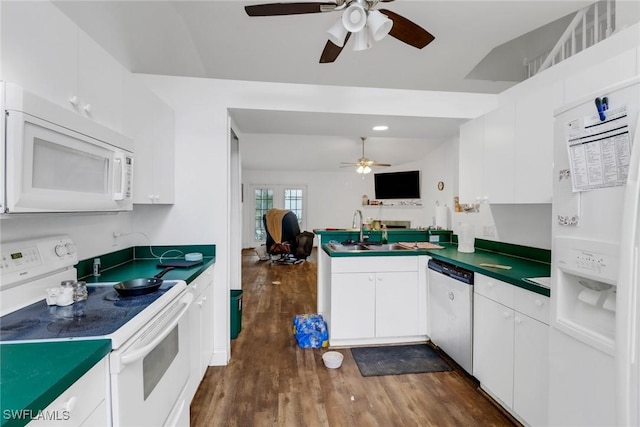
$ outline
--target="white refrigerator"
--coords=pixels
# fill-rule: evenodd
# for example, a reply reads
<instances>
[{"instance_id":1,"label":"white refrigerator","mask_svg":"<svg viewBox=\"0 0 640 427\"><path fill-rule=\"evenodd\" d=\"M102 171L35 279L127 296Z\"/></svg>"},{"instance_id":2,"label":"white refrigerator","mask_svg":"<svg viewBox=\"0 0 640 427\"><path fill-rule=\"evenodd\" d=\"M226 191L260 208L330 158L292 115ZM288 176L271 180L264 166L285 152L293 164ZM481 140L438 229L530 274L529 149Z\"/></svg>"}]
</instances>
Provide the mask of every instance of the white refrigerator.
<instances>
[{"instance_id":1,"label":"white refrigerator","mask_svg":"<svg viewBox=\"0 0 640 427\"><path fill-rule=\"evenodd\" d=\"M555 118L551 293L551 324L549 348L549 426L594 426L639 425L638 329L638 309L640 300L638 294L638 213L640 153L640 138L636 131L640 109L640 78L634 78L588 95L557 110Z\"/></svg>"}]
</instances>

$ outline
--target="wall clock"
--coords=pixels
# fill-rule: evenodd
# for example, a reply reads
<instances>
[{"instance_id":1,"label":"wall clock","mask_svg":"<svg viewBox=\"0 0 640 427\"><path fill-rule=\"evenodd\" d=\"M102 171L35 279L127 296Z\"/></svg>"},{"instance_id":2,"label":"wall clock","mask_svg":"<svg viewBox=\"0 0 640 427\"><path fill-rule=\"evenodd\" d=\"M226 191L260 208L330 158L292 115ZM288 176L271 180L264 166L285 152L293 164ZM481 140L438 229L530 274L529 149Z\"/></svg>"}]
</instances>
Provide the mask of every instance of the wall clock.
<instances>
[{"instance_id":1,"label":"wall clock","mask_svg":"<svg viewBox=\"0 0 640 427\"><path fill-rule=\"evenodd\" d=\"M437 184L437 187L439 191L442 191L444 188L444 183L443 181L439 181Z\"/></svg>"}]
</instances>

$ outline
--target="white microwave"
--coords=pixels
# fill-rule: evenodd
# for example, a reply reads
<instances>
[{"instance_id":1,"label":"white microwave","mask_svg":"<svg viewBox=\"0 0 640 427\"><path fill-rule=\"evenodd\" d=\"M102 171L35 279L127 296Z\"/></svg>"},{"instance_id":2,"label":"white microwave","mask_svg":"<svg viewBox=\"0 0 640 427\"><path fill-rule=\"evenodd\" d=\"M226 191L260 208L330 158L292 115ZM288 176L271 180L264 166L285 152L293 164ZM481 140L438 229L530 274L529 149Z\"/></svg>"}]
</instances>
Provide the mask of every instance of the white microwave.
<instances>
[{"instance_id":1,"label":"white microwave","mask_svg":"<svg viewBox=\"0 0 640 427\"><path fill-rule=\"evenodd\" d=\"M2 209L4 213L68 212L132 211L133 147L133 140L98 123L30 93L13 84L3 83L0 95L4 102L4 167L3 204Z\"/></svg>"}]
</instances>

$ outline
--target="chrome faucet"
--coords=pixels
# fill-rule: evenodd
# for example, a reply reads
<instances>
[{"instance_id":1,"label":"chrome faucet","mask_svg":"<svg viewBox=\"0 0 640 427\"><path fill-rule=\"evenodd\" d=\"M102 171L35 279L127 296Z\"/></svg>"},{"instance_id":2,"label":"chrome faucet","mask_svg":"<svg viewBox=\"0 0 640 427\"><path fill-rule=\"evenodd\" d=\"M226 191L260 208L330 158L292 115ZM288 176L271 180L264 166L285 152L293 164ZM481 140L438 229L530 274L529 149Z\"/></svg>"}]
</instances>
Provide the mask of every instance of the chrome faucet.
<instances>
[{"instance_id":1,"label":"chrome faucet","mask_svg":"<svg viewBox=\"0 0 640 427\"><path fill-rule=\"evenodd\" d=\"M363 219L361 210L355 210L353 217L353 221L352 226L354 228L358 228L359 230L359 242L363 242L363 229L362 225Z\"/></svg>"}]
</instances>

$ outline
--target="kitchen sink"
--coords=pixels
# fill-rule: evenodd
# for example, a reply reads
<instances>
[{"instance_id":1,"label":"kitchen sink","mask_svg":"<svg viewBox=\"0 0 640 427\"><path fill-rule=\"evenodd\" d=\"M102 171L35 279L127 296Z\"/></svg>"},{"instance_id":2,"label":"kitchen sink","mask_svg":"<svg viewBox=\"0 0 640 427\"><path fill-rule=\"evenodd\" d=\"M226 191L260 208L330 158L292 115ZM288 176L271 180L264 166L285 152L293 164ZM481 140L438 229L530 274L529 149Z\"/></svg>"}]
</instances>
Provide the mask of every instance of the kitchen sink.
<instances>
[{"instance_id":1,"label":"kitchen sink","mask_svg":"<svg viewBox=\"0 0 640 427\"><path fill-rule=\"evenodd\" d=\"M409 248L403 246L396 243L390 243L388 244L368 244L364 245L370 250L379 251L388 251L405 250L409 250Z\"/></svg>"},{"instance_id":2,"label":"kitchen sink","mask_svg":"<svg viewBox=\"0 0 640 427\"><path fill-rule=\"evenodd\" d=\"M362 250L379 251L396 251L398 250L405 251L410 249L395 243L384 244L373 242L368 242L366 243L331 243L330 245L333 250L342 252L349 251L358 251Z\"/></svg>"},{"instance_id":3,"label":"kitchen sink","mask_svg":"<svg viewBox=\"0 0 640 427\"><path fill-rule=\"evenodd\" d=\"M330 245L333 250L342 252L345 251L367 250L369 250L369 249L366 245L362 244L355 244L335 243L331 243Z\"/></svg>"}]
</instances>

